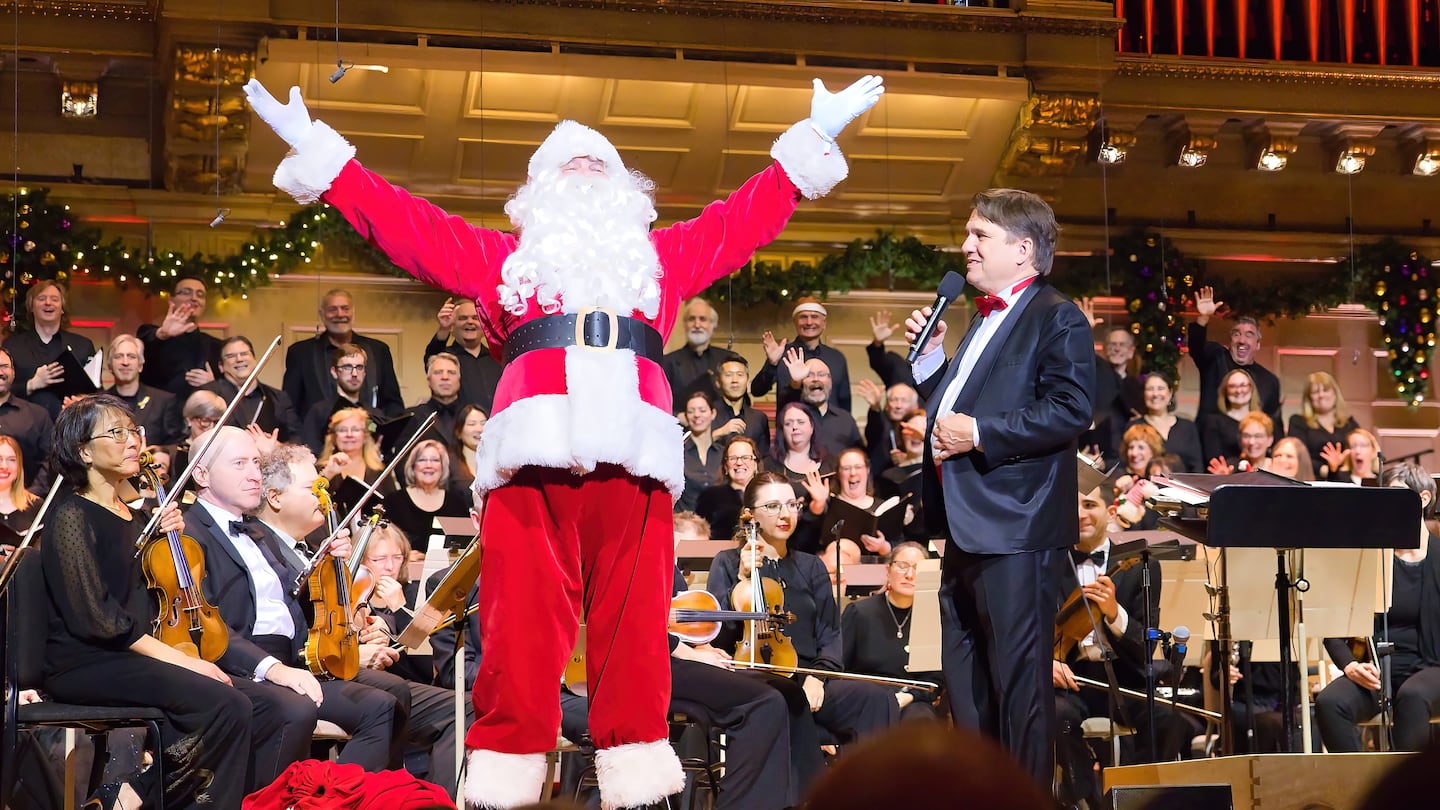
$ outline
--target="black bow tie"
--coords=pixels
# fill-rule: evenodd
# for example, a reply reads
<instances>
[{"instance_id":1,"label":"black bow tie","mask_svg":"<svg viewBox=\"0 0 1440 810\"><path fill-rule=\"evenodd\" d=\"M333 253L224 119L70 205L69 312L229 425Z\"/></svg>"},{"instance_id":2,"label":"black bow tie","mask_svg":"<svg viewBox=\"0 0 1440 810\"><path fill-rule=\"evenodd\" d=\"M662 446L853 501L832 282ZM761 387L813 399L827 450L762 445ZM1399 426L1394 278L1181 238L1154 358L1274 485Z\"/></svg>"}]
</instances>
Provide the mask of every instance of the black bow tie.
<instances>
[{"instance_id":1,"label":"black bow tie","mask_svg":"<svg viewBox=\"0 0 1440 810\"><path fill-rule=\"evenodd\" d=\"M1097 550L1089 553L1076 549L1072 549L1071 552L1072 559L1077 566L1087 560L1091 561L1098 567L1103 569L1106 557L1106 553L1102 550Z\"/></svg>"},{"instance_id":2,"label":"black bow tie","mask_svg":"<svg viewBox=\"0 0 1440 810\"><path fill-rule=\"evenodd\" d=\"M264 536L264 532L258 521L233 520L229 522L229 529L232 535L242 535L247 536L258 543L260 539Z\"/></svg>"}]
</instances>

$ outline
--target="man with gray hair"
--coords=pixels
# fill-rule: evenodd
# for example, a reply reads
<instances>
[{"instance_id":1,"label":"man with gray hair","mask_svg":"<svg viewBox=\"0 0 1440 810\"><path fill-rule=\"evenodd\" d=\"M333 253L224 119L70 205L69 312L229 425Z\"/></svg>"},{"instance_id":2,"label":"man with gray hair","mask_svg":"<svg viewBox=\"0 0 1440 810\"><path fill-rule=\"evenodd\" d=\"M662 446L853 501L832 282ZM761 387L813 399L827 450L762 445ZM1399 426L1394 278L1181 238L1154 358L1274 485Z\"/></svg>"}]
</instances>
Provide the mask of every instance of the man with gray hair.
<instances>
[{"instance_id":1,"label":"man with gray hair","mask_svg":"<svg viewBox=\"0 0 1440 810\"><path fill-rule=\"evenodd\" d=\"M107 358L114 384L103 392L114 395L132 407L137 425L145 429L146 443L162 445L176 443L182 439L167 424L166 416L169 411L173 394L143 383L140 379L145 363L144 343L132 334L121 334L111 341Z\"/></svg>"},{"instance_id":2,"label":"man with gray hair","mask_svg":"<svg viewBox=\"0 0 1440 810\"><path fill-rule=\"evenodd\" d=\"M777 407L802 398L802 390L806 374L805 363L813 358L823 361L829 370L832 382L829 402L831 406L848 412L852 409L847 359L840 351L821 342L827 323L828 311L816 298L806 296L798 300L791 314L797 330L797 337L788 344L780 344L772 332L766 331L761 338L767 361L755 375L751 385L751 394L758 397L768 393L772 386L777 388Z\"/></svg>"},{"instance_id":3,"label":"man with gray hair","mask_svg":"<svg viewBox=\"0 0 1440 810\"><path fill-rule=\"evenodd\" d=\"M681 314L686 340L686 344L662 356L660 365L671 388L673 410L677 413L684 411L689 395L697 391L716 391L721 364L736 356L735 352L711 344L718 321L718 311L704 298L695 297L687 303Z\"/></svg>"},{"instance_id":4,"label":"man with gray hair","mask_svg":"<svg viewBox=\"0 0 1440 810\"><path fill-rule=\"evenodd\" d=\"M1186 329L1190 356L1200 373L1200 394L1196 417L1197 424L1206 414L1219 413L1218 390L1228 372L1237 369L1245 370L1255 382L1255 394L1259 399L1261 408L1277 426L1283 424L1281 411L1282 399L1279 381L1275 374L1256 361L1261 339L1261 329L1256 319L1246 316L1235 318L1231 328L1229 345L1224 345L1207 340L1207 326L1210 320L1224 305L1223 301L1215 301L1213 287L1206 286L1196 291L1195 302L1197 317Z\"/></svg>"},{"instance_id":5,"label":"man with gray hair","mask_svg":"<svg viewBox=\"0 0 1440 810\"><path fill-rule=\"evenodd\" d=\"M832 403L833 374L826 364L818 359L810 359L804 363L805 373L803 380L801 398L803 402L814 408L819 416L819 422L814 441L828 454L833 457L845 450L854 447L865 447L855 419L848 410L834 407Z\"/></svg>"},{"instance_id":6,"label":"man with gray hair","mask_svg":"<svg viewBox=\"0 0 1440 810\"><path fill-rule=\"evenodd\" d=\"M366 352L367 366L360 399L368 410L390 416L396 416L405 409L389 346L380 340L355 333L352 327L354 312L353 297L349 291L337 288L326 291L316 312L324 329L313 337L295 342L286 351L282 388L290 400L297 414L306 415L315 404L335 395L337 383L330 373L333 348L348 344L358 345Z\"/></svg>"}]
</instances>

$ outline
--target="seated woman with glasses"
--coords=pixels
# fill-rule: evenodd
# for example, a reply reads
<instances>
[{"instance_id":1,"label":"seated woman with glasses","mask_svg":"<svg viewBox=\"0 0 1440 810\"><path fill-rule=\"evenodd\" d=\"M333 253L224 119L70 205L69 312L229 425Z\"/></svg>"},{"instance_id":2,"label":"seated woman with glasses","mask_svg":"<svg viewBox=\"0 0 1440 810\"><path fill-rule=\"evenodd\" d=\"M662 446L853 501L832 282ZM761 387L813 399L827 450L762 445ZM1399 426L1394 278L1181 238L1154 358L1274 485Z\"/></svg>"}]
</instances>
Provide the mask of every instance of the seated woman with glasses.
<instances>
[{"instance_id":1,"label":"seated woman with glasses","mask_svg":"<svg viewBox=\"0 0 1440 810\"><path fill-rule=\"evenodd\" d=\"M163 786L156 778L161 769L151 768L124 782L107 784L87 807L111 808L168 807L172 808L239 807L243 798L250 744L251 703L216 665L180 652L147 633L153 608L133 546L147 519L121 501L122 484L139 472L138 457L145 444L127 405L111 395L88 396L64 408L54 426L55 464L72 490L57 500L39 549L49 625L44 660L43 692L60 701L85 705L158 708L165 714L158 747L165 757ZM159 531L183 530L183 518L174 504L163 513Z\"/></svg>"},{"instance_id":2,"label":"seated woman with glasses","mask_svg":"<svg viewBox=\"0 0 1440 810\"><path fill-rule=\"evenodd\" d=\"M929 556L919 543L901 542L886 557L886 583L883 590L853 604L841 614L845 670L850 672L913 680L928 680L937 684L942 683L939 672L913 674L908 668L912 612L915 597L916 579L920 563ZM929 692L919 689L895 689L903 721L917 719L936 720L940 691Z\"/></svg>"},{"instance_id":3,"label":"seated woman with glasses","mask_svg":"<svg viewBox=\"0 0 1440 810\"><path fill-rule=\"evenodd\" d=\"M722 470L723 482L702 491L697 500L695 512L708 523L711 540L731 540L739 528L739 519L743 491L759 470L761 461L757 443L749 436L735 436L725 447Z\"/></svg>"},{"instance_id":4,"label":"seated woman with glasses","mask_svg":"<svg viewBox=\"0 0 1440 810\"><path fill-rule=\"evenodd\" d=\"M1270 465L1269 452L1273 443L1273 421L1263 412L1255 411L1242 418L1239 424L1239 457L1234 459L1215 457L1208 462L1208 472L1212 474L1227 475L1235 472L1244 472L1269 469Z\"/></svg>"},{"instance_id":5,"label":"seated woman with glasses","mask_svg":"<svg viewBox=\"0 0 1440 810\"><path fill-rule=\"evenodd\" d=\"M450 485L449 455L444 445L436 440L422 440L412 450L403 467L405 486L385 496L384 501L387 519L407 535L413 548L427 548L429 536L440 532L432 526L435 517L466 517L470 514L471 499Z\"/></svg>"},{"instance_id":6,"label":"seated woman with glasses","mask_svg":"<svg viewBox=\"0 0 1440 810\"><path fill-rule=\"evenodd\" d=\"M321 468L320 476L330 480L330 488L337 510L342 514L348 513L366 489L375 482L384 468L376 441L370 429L371 417L364 408L346 408L335 412L330 418L317 465ZM377 492L377 496L384 496L395 489L392 481L386 481Z\"/></svg>"},{"instance_id":7,"label":"seated woman with glasses","mask_svg":"<svg viewBox=\"0 0 1440 810\"><path fill-rule=\"evenodd\" d=\"M705 585L725 609L732 609L734 591L750 592L753 563L763 578L774 580L782 587L783 604L767 606L781 609L795 618L782 629L795 651L799 666L824 671L842 671L844 655L838 610L827 571L818 557L790 546L805 502L797 498L787 477L767 471L752 478L744 493L741 522L756 522L756 544L721 551L714 559ZM818 727L823 727L841 741L869 736L899 722L899 700L890 688L871 683L809 675L768 672L760 675L785 696L791 712L792 763L799 792L804 793L823 766ZM713 645L734 652L736 659L745 659L745 651L737 646L743 630L739 623L730 623Z\"/></svg>"},{"instance_id":8,"label":"seated woman with glasses","mask_svg":"<svg viewBox=\"0 0 1440 810\"><path fill-rule=\"evenodd\" d=\"M403 532L389 523L382 522L369 537L363 563L374 579L375 587L368 601L371 619L361 633L361 644L389 645L409 626L418 598L419 582L410 580L408 559L411 547ZM415 682L429 684L434 682L433 659L431 655L421 655L401 649L398 660L386 668L390 673Z\"/></svg>"}]
</instances>

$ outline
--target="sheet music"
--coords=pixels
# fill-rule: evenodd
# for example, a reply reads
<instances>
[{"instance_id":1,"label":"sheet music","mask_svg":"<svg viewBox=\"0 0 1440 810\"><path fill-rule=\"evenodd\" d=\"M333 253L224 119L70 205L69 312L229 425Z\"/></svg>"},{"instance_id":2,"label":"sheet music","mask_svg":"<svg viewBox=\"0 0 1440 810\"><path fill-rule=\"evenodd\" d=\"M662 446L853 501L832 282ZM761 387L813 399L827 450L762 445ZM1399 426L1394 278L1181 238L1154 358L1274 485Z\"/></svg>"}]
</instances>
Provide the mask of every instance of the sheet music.
<instances>
[{"instance_id":1,"label":"sheet music","mask_svg":"<svg viewBox=\"0 0 1440 810\"><path fill-rule=\"evenodd\" d=\"M96 388L101 388L101 371L103 367L103 362L104 350L97 350L93 356L84 365L84 370L87 376Z\"/></svg>"}]
</instances>

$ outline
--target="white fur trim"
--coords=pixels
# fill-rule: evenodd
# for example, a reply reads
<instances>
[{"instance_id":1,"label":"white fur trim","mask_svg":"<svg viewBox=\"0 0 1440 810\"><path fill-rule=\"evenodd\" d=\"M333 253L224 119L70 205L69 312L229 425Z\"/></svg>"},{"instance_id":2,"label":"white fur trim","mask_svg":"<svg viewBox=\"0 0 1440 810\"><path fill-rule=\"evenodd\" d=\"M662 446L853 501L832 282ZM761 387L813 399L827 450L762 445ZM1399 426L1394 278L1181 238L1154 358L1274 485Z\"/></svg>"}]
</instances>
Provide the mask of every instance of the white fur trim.
<instances>
[{"instance_id":1,"label":"white fur trim","mask_svg":"<svg viewBox=\"0 0 1440 810\"><path fill-rule=\"evenodd\" d=\"M685 778L679 761L667 739L655 742L626 744L597 751L595 756L597 775L603 805L608 808L630 808L643 807L684 790Z\"/></svg>"},{"instance_id":2,"label":"white fur trim","mask_svg":"<svg viewBox=\"0 0 1440 810\"><path fill-rule=\"evenodd\" d=\"M848 166L838 146L827 142L819 136L807 119L792 126L775 141L770 153L807 199L815 199L827 194L848 175Z\"/></svg>"},{"instance_id":3,"label":"white fur trim","mask_svg":"<svg viewBox=\"0 0 1440 810\"><path fill-rule=\"evenodd\" d=\"M291 195L297 202L308 204L317 201L329 188L343 168L356 154L355 147L325 123L317 120L289 155L281 161L274 174L273 181L277 188Z\"/></svg>"},{"instance_id":4,"label":"white fur trim","mask_svg":"<svg viewBox=\"0 0 1440 810\"><path fill-rule=\"evenodd\" d=\"M606 174L613 177L623 175L626 169L615 147L598 131L572 120L564 120L558 124L532 156L528 164L528 174L530 178L538 177L541 172L557 169L575 157L589 156L603 161L606 166Z\"/></svg>"},{"instance_id":5,"label":"white fur trim","mask_svg":"<svg viewBox=\"0 0 1440 810\"><path fill-rule=\"evenodd\" d=\"M509 754L480 749L470 750L465 780L465 799L468 806L496 810L521 806L538 802L547 771L545 754Z\"/></svg>"},{"instance_id":6,"label":"white fur trim","mask_svg":"<svg viewBox=\"0 0 1440 810\"><path fill-rule=\"evenodd\" d=\"M537 395L515 401L492 416L477 449L475 492L482 494L505 483L520 467L533 466L569 469L579 473L592 472L599 463L614 463L639 476L656 479L677 499L684 488L683 431L673 415L639 398L637 360L632 351L595 352L581 347L566 348L566 394Z\"/></svg>"}]
</instances>

